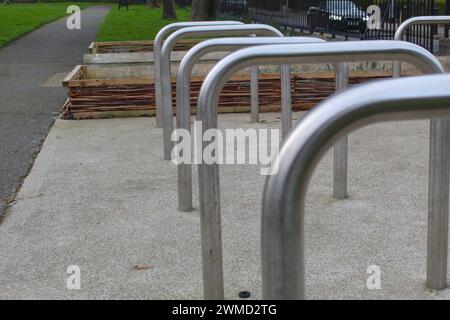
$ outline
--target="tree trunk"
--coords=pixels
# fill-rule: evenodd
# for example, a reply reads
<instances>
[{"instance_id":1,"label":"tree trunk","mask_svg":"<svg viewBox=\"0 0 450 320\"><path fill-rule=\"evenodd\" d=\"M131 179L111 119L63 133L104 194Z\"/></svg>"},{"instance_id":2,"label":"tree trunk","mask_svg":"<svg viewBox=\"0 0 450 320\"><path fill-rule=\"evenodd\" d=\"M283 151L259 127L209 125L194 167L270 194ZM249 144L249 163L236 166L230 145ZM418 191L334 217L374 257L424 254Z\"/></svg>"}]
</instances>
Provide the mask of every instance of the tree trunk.
<instances>
[{"instance_id":1,"label":"tree trunk","mask_svg":"<svg viewBox=\"0 0 450 320\"><path fill-rule=\"evenodd\" d=\"M177 19L175 9L174 0L162 0L163 11L162 18L165 19Z\"/></svg>"},{"instance_id":2,"label":"tree trunk","mask_svg":"<svg viewBox=\"0 0 450 320\"><path fill-rule=\"evenodd\" d=\"M192 7L191 20L196 21L216 20L216 0L193 0L192 3Z\"/></svg>"}]
</instances>

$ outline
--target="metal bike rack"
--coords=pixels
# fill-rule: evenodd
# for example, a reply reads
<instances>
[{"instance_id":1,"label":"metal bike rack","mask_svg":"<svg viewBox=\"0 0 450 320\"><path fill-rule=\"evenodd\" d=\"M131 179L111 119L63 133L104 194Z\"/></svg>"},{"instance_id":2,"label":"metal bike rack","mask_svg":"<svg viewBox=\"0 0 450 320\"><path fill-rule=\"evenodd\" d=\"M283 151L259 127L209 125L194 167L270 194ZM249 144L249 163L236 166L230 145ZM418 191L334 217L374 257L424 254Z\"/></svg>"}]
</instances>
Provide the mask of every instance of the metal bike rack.
<instances>
[{"instance_id":1,"label":"metal bike rack","mask_svg":"<svg viewBox=\"0 0 450 320\"><path fill-rule=\"evenodd\" d=\"M171 140L173 129L172 95L171 80L170 55L173 47L178 40L195 37L220 37L257 35L282 37L284 35L278 30L272 26L261 24L248 24L244 25L211 26L199 27L191 27L182 29L175 32L167 38L162 48L160 65L161 71L161 95L160 99L162 115L163 128L164 160L171 160L171 155L173 144ZM290 73L290 66L282 66L282 77L289 77ZM289 103L289 107L291 101L284 98L284 103ZM290 98L290 91L285 93Z\"/></svg>"},{"instance_id":2,"label":"metal bike rack","mask_svg":"<svg viewBox=\"0 0 450 320\"><path fill-rule=\"evenodd\" d=\"M176 99L177 107L176 111L177 129L185 129L190 131L190 117L191 113L190 96L190 87L192 70L201 57L208 53L216 51L232 51L243 48L258 45L281 44L320 43L326 42L325 40L313 37L288 37L278 38L270 37L248 38L250 37L240 38L222 38L206 40L200 43L187 52L180 64L177 76L176 89ZM192 210L192 173L191 164L181 163L177 165L178 171L178 208L182 211L188 211ZM290 129L292 125L292 110L290 104L282 109L282 137L284 137ZM347 70L344 64L336 67L336 90L342 89L346 87L348 81ZM287 73L288 81L282 81L282 86L286 92L290 92L291 88L290 79L290 75ZM259 108L257 99L256 106L252 113L258 114Z\"/></svg>"},{"instance_id":3,"label":"metal bike rack","mask_svg":"<svg viewBox=\"0 0 450 320\"><path fill-rule=\"evenodd\" d=\"M443 24L447 24L450 23L450 16L416 16L418 17L413 17L406 20L398 27L394 36L394 40L402 40L405 32L410 26L417 25ZM393 78L397 78L401 76L401 62L396 60L393 64Z\"/></svg>"},{"instance_id":4,"label":"metal bike rack","mask_svg":"<svg viewBox=\"0 0 450 320\"><path fill-rule=\"evenodd\" d=\"M335 139L356 129L372 123L393 120L425 119L435 117L450 117L450 75L434 75L382 81L363 85L335 96L322 103L297 123L286 140L276 161L281 165L278 172L267 179L264 194L262 217L262 251L263 293L264 299L301 299L305 298L304 253L304 230L305 196L309 180L315 167L323 154ZM427 286L433 289L444 289L447 285L448 211L442 211L439 215L431 212L428 223ZM448 182L440 193L429 193L429 201L439 201L444 208L448 206ZM442 129L447 139L450 135L450 127L447 122ZM449 157L449 145L441 151L442 156Z\"/></svg>"},{"instance_id":5,"label":"metal bike rack","mask_svg":"<svg viewBox=\"0 0 450 320\"><path fill-rule=\"evenodd\" d=\"M260 46L242 49L229 55L220 61L210 72L204 82L200 91L197 110L197 120L202 121L203 134L208 129L217 128L217 114L218 96L228 78L238 70L259 64L263 61L267 64L341 63L372 59L389 60L401 59L414 65L425 73L445 73L444 69L437 59L430 53L424 49L411 43L400 41L379 41L340 42L316 44L282 45ZM203 265L204 292L206 299L220 299L224 298L220 201L218 164L198 164L200 200L201 234ZM448 201L449 165L448 146L450 139L447 128L450 126L448 120L436 119L432 121L430 133L431 144L430 157L430 193L429 214L433 225L438 223L438 219L448 214ZM432 251L433 268L443 268L440 264L442 252L441 248L442 242L440 237L434 237L430 241L436 249ZM285 220L288 225L297 222ZM439 284L429 286L435 288L443 285ZM445 228L437 224L436 228ZM202 153L205 146L202 142ZM287 165L283 164L284 171Z\"/></svg>"},{"instance_id":6,"label":"metal bike rack","mask_svg":"<svg viewBox=\"0 0 450 320\"><path fill-rule=\"evenodd\" d=\"M188 27L200 26L219 25L242 25L243 23L239 21L198 21L196 22L182 22L174 23L167 25L160 30L156 36L154 42L154 49L153 53L154 65L154 73L156 113L156 118L157 126L160 127L162 126L162 117L160 101L161 92L160 75L160 65L161 51L164 40L172 33L180 29Z\"/></svg>"}]
</instances>

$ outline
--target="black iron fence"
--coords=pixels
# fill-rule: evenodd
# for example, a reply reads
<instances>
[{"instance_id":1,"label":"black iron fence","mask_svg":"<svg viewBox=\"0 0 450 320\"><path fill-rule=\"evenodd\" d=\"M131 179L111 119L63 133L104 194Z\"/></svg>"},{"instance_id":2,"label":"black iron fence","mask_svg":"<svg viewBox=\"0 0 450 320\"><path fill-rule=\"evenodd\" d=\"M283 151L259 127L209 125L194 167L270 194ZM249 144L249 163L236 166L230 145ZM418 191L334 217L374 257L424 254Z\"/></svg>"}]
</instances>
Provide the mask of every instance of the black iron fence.
<instances>
[{"instance_id":1,"label":"black iron fence","mask_svg":"<svg viewBox=\"0 0 450 320\"><path fill-rule=\"evenodd\" d=\"M401 22L413 16L435 15L435 5L434 0L219 0L219 14L239 18L246 18L259 23L267 23L282 28L290 28L300 32L322 32L347 38L372 39L393 39L395 31ZM434 27L420 25L411 27L406 34L406 40L415 43L433 51L433 37Z\"/></svg>"}]
</instances>

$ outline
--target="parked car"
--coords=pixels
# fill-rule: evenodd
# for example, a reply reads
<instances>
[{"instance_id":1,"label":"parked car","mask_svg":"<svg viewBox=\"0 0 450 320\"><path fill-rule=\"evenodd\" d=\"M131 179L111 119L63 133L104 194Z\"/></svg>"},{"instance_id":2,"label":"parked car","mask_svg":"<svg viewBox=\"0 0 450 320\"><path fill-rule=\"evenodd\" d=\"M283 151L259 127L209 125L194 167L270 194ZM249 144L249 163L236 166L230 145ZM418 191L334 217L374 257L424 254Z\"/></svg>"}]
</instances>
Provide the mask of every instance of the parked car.
<instances>
[{"instance_id":1,"label":"parked car","mask_svg":"<svg viewBox=\"0 0 450 320\"><path fill-rule=\"evenodd\" d=\"M317 6L309 7L307 13L307 21L309 30L350 31L359 31L363 34L367 28L368 15L363 10L350 0L326 0Z\"/></svg>"},{"instance_id":2,"label":"parked car","mask_svg":"<svg viewBox=\"0 0 450 320\"><path fill-rule=\"evenodd\" d=\"M247 11L247 0L226 0L225 2L224 0L224 5L226 5L229 11L236 13L243 14L245 14Z\"/></svg>"}]
</instances>

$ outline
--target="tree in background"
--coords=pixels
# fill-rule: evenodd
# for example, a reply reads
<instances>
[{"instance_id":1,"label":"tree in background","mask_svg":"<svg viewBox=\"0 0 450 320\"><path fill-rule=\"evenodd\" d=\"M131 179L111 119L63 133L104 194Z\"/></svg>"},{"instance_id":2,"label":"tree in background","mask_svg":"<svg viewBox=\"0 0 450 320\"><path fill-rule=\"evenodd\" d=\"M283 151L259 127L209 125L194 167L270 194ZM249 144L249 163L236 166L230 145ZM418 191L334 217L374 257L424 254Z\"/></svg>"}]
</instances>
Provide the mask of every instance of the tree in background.
<instances>
[{"instance_id":1,"label":"tree in background","mask_svg":"<svg viewBox=\"0 0 450 320\"><path fill-rule=\"evenodd\" d=\"M129 0L119 0L118 3L118 8L120 11L121 7L126 7L127 10L129 10Z\"/></svg>"},{"instance_id":2,"label":"tree in background","mask_svg":"<svg viewBox=\"0 0 450 320\"><path fill-rule=\"evenodd\" d=\"M192 7L191 20L195 21L210 20L216 20L216 0L193 0L192 3Z\"/></svg>"},{"instance_id":3,"label":"tree in background","mask_svg":"<svg viewBox=\"0 0 450 320\"><path fill-rule=\"evenodd\" d=\"M181 7L183 7L183 8L191 5L192 0L175 0L175 4Z\"/></svg>"},{"instance_id":4,"label":"tree in background","mask_svg":"<svg viewBox=\"0 0 450 320\"><path fill-rule=\"evenodd\" d=\"M146 0L146 4L150 7L155 8L159 8L160 4L159 5L159 0Z\"/></svg>"},{"instance_id":5,"label":"tree in background","mask_svg":"<svg viewBox=\"0 0 450 320\"><path fill-rule=\"evenodd\" d=\"M163 19L177 19L175 9L174 0L162 0L163 11L162 16Z\"/></svg>"}]
</instances>

